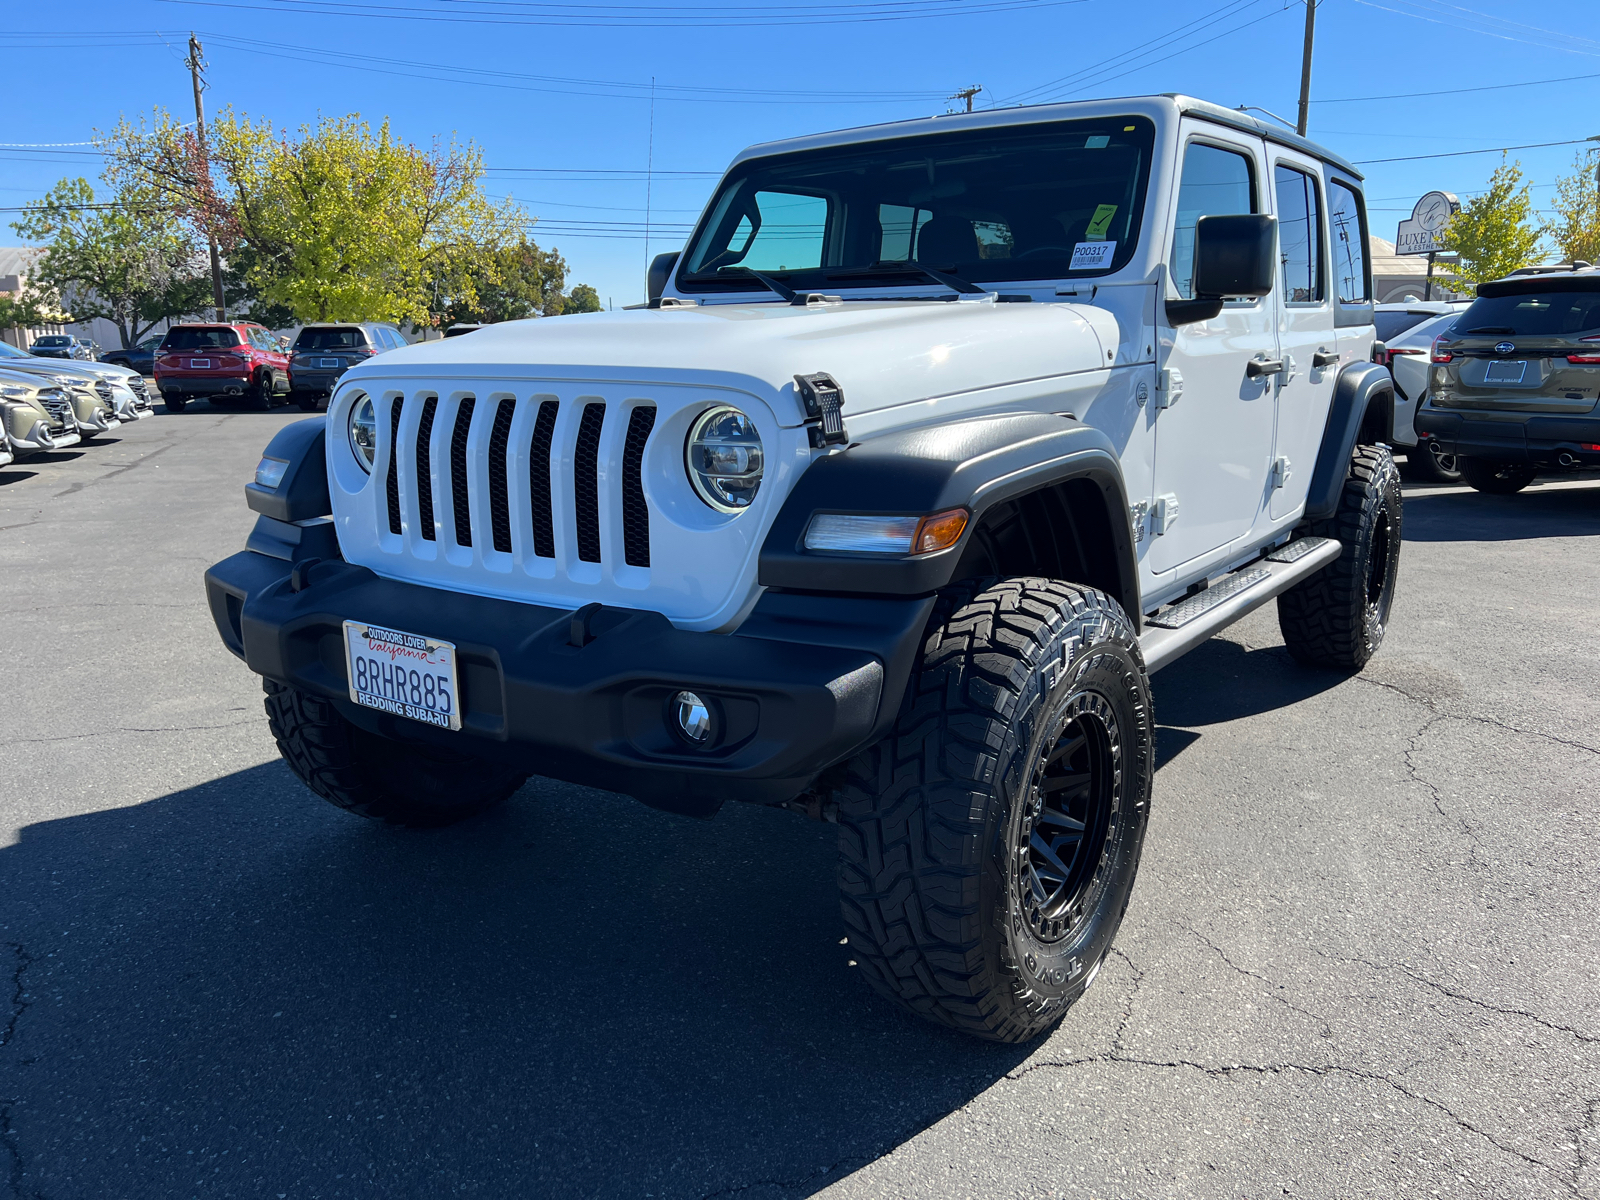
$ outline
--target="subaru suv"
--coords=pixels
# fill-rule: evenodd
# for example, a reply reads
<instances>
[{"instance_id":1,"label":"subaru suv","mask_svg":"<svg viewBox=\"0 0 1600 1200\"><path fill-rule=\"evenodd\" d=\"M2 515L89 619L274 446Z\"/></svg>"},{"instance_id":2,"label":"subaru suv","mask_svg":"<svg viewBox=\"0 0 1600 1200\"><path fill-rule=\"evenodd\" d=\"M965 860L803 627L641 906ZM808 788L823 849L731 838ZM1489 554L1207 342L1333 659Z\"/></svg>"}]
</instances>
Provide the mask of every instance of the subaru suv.
<instances>
[{"instance_id":1,"label":"subaru suv","mask_svg":"<svg viewBox=\"0 0 1600 1200\"><path fill-rule=\"evenodd\" d=\"M172 327L162 340L155 359L155 377L168 411L182 412L191 400L207 397L215 403L224 398L239 398L258 410L268 410L288 388L288 361L273 333L257 323L242 321L229 323L184 324Z\"/></svg>"},{"instance_id":2,"label":"subaru suv","mask_svg":"<svg viewBox=\"0 0 1600 1200\"><path fill-rule=\"evenodd\" d=\"M291 398L305 412L315 412L326 400L346 370L388 350L401 348L409 343L394 325L364 322L358 323L308 324L301 329L290 351L289 373Z\"/></svg>"},{"instance_id":3,"label":"subaru suv","mask_svg":"<svg viewBox=\"0 0 1600 1200\"><path fill-rule=\"evenodd\" d=\"M1600 328L1600 270L1582 267L1513 276L1479 285L1475 302L1432 342L1429 395L1415 422L1419 435L1436 440L1442 452L1457 455L1463 479L1480 491L1507 495L1523 489L1542 471L1600 465Z\"/></svg>"}]
</instances>

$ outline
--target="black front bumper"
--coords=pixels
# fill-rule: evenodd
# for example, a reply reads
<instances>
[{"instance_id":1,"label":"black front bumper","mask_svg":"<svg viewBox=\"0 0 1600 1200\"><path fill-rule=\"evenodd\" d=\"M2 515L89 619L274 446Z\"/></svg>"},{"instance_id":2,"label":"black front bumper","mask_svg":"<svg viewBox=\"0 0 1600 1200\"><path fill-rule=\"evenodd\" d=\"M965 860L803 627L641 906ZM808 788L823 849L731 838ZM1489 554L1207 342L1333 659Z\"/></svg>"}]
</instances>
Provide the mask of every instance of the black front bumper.
<instances>
[{"instance_id":1,"label":"black front bumper","mask_svg":"<svg viewBox=\"0 0 1600 1200\"><path fill-rule=\"evenodd\" d=\"M676 630L659 612L606 608L590 621L593 641L573 645L573 612L389 581L364 568L327 560L305 570L301 592L291 588L292 548L260 540L267 553L246 550L215 565L204 577L211 611L223 642L259 674L328 698L353 723L388 738L453 745L547 776L623 792L660 807L707 816L728 799L775 803L797 796L824 770L877 738L895 718L934 598L866 598L767 592L735 634ZM445 640L456 644L463 729L454 733L353 704L349 698L342 625L347 617ZM708 748L693 748L673 731L670 700L684 688L709 701L716 720Z\"/></svg>"},{"instance_id":2,"label":"black front bumper","mask_svg":"<svg viewBox=\"0 0 1600 1200\"><path fill-rule=\"evenodd\" d=\"M1418 411L1414 424L1420 437L1434 439L1444 453L1497 461L1557 466L1563 453L1582 462L1600 462L1600 453L1584 447L1600 446L1600 416L1593 414L1578 416L1544 415L1486 411L1442 410L1426 405Z\"/></svg>"}]
</instances>

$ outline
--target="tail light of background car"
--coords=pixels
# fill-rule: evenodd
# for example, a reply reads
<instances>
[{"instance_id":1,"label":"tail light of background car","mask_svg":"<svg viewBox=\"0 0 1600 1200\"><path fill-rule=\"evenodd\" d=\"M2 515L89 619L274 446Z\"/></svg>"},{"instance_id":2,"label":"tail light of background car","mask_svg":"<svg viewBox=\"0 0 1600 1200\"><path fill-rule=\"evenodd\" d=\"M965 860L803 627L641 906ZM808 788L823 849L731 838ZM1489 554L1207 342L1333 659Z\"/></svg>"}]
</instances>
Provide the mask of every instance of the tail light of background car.
<instances>
[{"instance_id":1,"label":"tail light of background car","mask_svg":"<svg viewBox=\"0 0 1600 1200\"><path fill-rule=\"evenodd\" d=\"M1448 352L1441 352L1440 345L1447 340L1447 335L1440 335L1433 340L1431 351L1431 362L1436 364L1443 363L1450 363L1454 357Z\"/></svg>"}]
</instances>

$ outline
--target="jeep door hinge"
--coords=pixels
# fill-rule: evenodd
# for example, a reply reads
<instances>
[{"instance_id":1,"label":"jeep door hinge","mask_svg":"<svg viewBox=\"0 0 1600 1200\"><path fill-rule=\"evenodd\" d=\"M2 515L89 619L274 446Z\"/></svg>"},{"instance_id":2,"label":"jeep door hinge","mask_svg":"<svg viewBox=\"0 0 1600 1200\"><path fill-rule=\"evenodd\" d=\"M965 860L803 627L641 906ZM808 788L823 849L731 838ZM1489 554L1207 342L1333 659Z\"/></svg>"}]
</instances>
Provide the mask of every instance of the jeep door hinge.
<instances>
[{"instance_id":1,"label":"jeep door hinge","mask_svg":"<svg viewBox=\"0 0 1600 1200\"><path fill-rule=\"evenodd\" d=\"M1152 525L1155 536L1162 536L1169 532L1176 523L1179 513L1179 502L1176 494L1164 494L1156 498L1152 513Z\"/></svg>"},{"instance_id":2,"label":"jeep door hinge","mask_svg":"<svg viewBox=\"0 0 1600 1200\"><path fill-rule=\"evenodd\" d=\"M843 390L832 377L825 373L795 376L797 388L806 412L806 426L811 448L818 449L833 445L848 444L848 435L842 419Z\"/></svg>"},{"instance_id":3,"label":"jeep door hinge","mask_svg":"<svg viewBox=\"0 0 1600 1200\"><path fill-rule=\"evenodd\" d=\"M1168 367L1162 369L1158 377L1158 395L1156 407L1160 409L1170 408L1181 398L1183 391L1183 377L1177 368Z\"/></svg>"},{"instance_id":4,"label":"jeep door hinge","mask_svg":"<svg viewBox=\"0 0 1600 1200\"><path fill-rule=\"evenodd\" d=\"M1278 456L1273 463L1271 471L1271 483L1274 490L1280 489L1286 486L1291 477L1291 464L1289 458L1282 456Z\"/></svg>"},{"instance_id":5,"label":"jeep door hinge","mask_svg":"<svg viewBox=\"0 0 1600 1200\"><path fill-rule=\"evenodd\" d=\"M1145 539L1149 522L1150 505L1144 500L1131 505L1129 509L1130 525L1134 543L1142 543Z\"/></svg>"}]
</instances>

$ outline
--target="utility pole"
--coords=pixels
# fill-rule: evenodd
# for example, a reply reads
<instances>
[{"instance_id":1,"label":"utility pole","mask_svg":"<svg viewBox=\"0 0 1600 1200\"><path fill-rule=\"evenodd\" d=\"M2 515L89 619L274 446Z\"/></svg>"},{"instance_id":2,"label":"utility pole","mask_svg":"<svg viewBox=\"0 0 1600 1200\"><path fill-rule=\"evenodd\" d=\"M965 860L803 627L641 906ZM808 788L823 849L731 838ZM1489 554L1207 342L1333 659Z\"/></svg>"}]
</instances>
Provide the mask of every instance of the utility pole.
<instances>
[{"instance_id":1,"label":"utility pole","mask_svg":"<svg viewBox=\"0 0 1600 1200\"><path fill-rule=\"evenodd\" d=\"M1298 116L1297 133L1302 136L1306 136L1308 125L1308 115L1314 34L1315 12L1317 0L1304 0L1306 7L1306 15Z\"/></svg>"},{"instance_id":2,"label":"utility pole","mask_svg":"<svg viewBox=\"0 0 1600 1200\"><path fill-rule=\"evenodd\" d=\"M959 90L948 98L954 100L965 100L965 112L969 113L973 112L973 102L975 95L983 91L983 85L975 85Z\"/></svg>"},{"instance_id":3,"label":"utility pole","mask_svg":"<svg viewBox=\"0 0 1600 1200\"><path fill-rule=\"evenodd\" d=\"M191 69L198 144L207 183L206 191L208 202L211 194L209 159L202 101L203 84L202 75L205 65L202 56L202 45L192 32L188 42L189 54L185 64ZM220 322L227 320L218 248L214 232L208 228L209 252L216 320ZM208 211L208 227L212 214Z\"/></svg>"}]
</instances>

